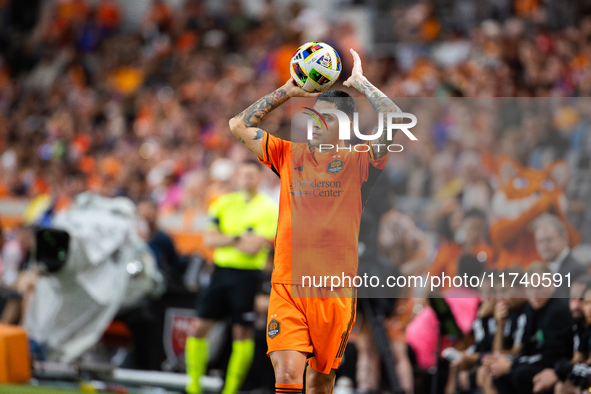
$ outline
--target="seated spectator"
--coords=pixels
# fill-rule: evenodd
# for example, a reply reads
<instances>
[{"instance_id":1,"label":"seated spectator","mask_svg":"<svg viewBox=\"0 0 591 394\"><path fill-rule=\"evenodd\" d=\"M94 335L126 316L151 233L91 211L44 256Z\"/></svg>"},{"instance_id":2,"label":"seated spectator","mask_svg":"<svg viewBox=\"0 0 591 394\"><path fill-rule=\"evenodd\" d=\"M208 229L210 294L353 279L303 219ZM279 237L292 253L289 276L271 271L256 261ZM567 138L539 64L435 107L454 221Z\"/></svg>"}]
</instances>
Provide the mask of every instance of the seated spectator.
<instances>
[{"instance_id":1,"label":"seated spectator","mask_svg":"<svg viewBox=\"0 0 591 394\"><path fill-rule=\"evenodd\" d=\"M500 292L499 297L495 306L494 316L498 329L495 335L493 346L493 351L508 355L515 355L521 351L524 331L527 320L525 312L526 300L523 286L516 280L514 285L504 289ZM523 277L524 272L520 266L511 266L502 271L506 277L512 279L516 274L518 278Z\"/></svg>"},{"instance_id":2,"label":"seated spectator","mask_svg":"<svg viewBox=\"0 0 591 394\"><path fill-rule=\"evenodd\" d=\"M573 280L586 273L586 269L572 256L571 251L568 245L568 233L566 228L561 220L557 216L549 214L542 214L534 223L534 233L536 249L539 255L548 266L552 275L558 273L564 278L566 274L570 274L570 279ZM561 286L555 290L554 297L567 298L569 293L568 280L562 280Z\"/></svg>"},{"instance_id":3,"label":"seated spectator","mask_svg":"<svg viewBox=\"0 0 591 394\"><path fill-rule=\"evenodd\" d=\"M572 327L573 339L573 356L571 360L562 360L556 363L555 368L548 368L540 372L534 378L534 392L542 392L552 390L553 387L556 394L578 393L579 391L567 378L571 371L574 363L584 363L588 361L589 353L589 325L591 322L591 308L587 308L588 316L584 312L585 299L591 299L591 292L587 293L591 285L591 276L584 275L577 278L572 284L570 291L569 307L574 323Z\"/></svg>"},{"instance_id":4,"label":"seated spectator","mask_svg":"<svg viewBox=\"0 0 591 394\"><path fill-rule=\"evenodd\" d=\"M417 366L423 369L427 369L435 366L439 358L435 353L439 334L439 323L435 311L430 307L425 307L408 325L406 329L406 338L409 345L416 358ZM467 335L472 330L472 325L476 318L480 302L477 293L473 288L449 288L441 292L441 296L445 299L450 308L458 327ZM482 267L474 256L465 255L460 258L458 266L458 275L463 277L464 273L469 276L482 274ZM453 339L445 336L442 340L442 350L453 345Z\"/></svg>"},{"instance_id":5,"label":"seated spectator","mask_svg":"<svg viewBox=\"0 0 591 394\"><path fill-rule=\"evenodd\" d=\"M530 287L526 290L528 297L528 303L526 307L527 320L524 332L522 350L513 357L500 354L493 355L487 359L487 367L494 378L494 385L499 393L533 393L534 383L533 379L540 372L547 368L552 368L558 360L572 357L573 339L571 329L573 322L566 299L551 298L555 289L542 287L534 288ZM542 275L552 273L545 264L537 262L530 265L526 273L530 276L534 274Z\"/></svg>"},{"instance_id":6,"label":"seated spectator","mask_svg":"<svg viewBox=\"0 0 591 394\"><path fill-rule=\"evenodd\" d=\"M482 291L482 299L478 311L477 317L472 326L472 333L474 337L474 344L465 351L461 353L461 356L451 362L450 367L447 388L446 392L455 392L458 385L461 390L468 390L472 388L470 382L475 381L477 386L485 393L493 393L494 388L491 385L490 380L486 380L483 368L479 366L481 358L492 351L493 343L494 338L498 329L494 316L494 313L497 301L495 297L494 288L490 287L490 283L488 281Z\"/></svg>"},{"instance_id":7,"label":"seated spectator","mask_svg":"<svg viewBox=\"0 0 591 394\"><path fill-rule=\"evenodd\" d=\"M457 275L458 267L458 261L461 255L465 253L475 256L480 263L485 263L487 267L491 267L494 260L494 254L492 248L485 242L484 237L486 226L485 214L481 211L476 209L471 209L465 213L459 229L455 232L453 241L443 244L439 249L432 265L429 269L431 275L435 276L439 276L444 273L449 276Z\"/></svg>"}]
</instances>

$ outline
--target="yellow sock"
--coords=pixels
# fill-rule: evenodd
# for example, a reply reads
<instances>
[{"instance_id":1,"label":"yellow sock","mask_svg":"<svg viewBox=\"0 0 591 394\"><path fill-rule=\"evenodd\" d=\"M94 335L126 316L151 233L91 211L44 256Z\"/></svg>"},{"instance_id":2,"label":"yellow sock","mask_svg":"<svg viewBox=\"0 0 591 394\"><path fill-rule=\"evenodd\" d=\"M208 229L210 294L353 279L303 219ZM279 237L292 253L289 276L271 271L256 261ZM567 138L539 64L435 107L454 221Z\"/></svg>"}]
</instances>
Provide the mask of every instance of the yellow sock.
<instances>
[{"instance_id":1,"label":"yellow sock","mask_svg":"<svg viewBox=\"0 0 591 394\"><path fill-rule=\"evenodd\" d=\"M187 394L201 394L202 390L198 379L205 374L208 360L207 341L205 338L188 337L186 342L185 355L186 370L189 377L189 381L186 387Z\"/></svg>"},{"instance_id":2,"label":"yellow sock","mask_svg":"<svg viewBox=\"0 0 591 394\"><path fill-rule=\"evenodd\" d=\"M254 354L254 349L255 345L252 339L237 341L233 341L232 346L232 351L227 370L224 388L221 394L234 394L238 392L249 370Z\"/></svg>"}]
</instances>

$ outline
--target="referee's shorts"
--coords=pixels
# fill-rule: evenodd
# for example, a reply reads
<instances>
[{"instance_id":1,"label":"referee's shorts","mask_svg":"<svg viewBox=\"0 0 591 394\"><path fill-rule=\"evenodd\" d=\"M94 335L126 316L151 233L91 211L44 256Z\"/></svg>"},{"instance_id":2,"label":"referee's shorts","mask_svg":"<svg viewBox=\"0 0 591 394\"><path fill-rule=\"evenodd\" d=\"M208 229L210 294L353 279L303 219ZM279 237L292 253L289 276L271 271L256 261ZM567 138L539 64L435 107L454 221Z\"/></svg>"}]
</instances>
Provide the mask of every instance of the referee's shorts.
<instances>
[{"instance_id":1,"label":"referee's shorts","mask_svg":"<svg viewBox=\"0 0 591 394\"><path fill-rule=\"evenodd\" d=\"M254 303L255 297L260 288L263 273L259 270L238 269L232 268L220 267L216 265L208 287L199 292L196 308L197 310L197 316L203 319L220 320L231 317L233 324L249 326L253 324L256 318L256 314L254 310Z\"/></svg>"}]
</instances>

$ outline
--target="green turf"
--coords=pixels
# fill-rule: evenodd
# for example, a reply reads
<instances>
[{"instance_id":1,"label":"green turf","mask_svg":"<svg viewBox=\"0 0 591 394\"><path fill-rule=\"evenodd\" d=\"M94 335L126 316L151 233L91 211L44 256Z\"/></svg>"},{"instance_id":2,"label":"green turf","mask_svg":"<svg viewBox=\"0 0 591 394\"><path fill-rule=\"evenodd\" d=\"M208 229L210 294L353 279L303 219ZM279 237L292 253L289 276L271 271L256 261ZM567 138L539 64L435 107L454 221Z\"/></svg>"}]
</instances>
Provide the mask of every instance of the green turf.
<instances>
[{"instance_id":1,"label":"green turf","mask_svg":"<svg viewBox=\"0 0 591 394\"><path fill-rule=\"evenodd\" d=\"M0 384L0 394L83 394L83 392L76 390L72 390L52 388L35 386L25 385L4 385Z\"/></svg>"}]
</instances>

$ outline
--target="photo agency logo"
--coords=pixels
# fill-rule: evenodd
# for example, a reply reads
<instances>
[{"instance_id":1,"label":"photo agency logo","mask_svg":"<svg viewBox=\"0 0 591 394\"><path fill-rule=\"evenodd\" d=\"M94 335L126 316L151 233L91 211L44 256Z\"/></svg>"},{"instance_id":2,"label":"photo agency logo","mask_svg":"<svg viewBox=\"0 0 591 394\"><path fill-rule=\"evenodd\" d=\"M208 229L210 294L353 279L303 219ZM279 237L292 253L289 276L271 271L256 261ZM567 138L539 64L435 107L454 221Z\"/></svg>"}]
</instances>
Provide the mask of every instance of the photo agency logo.
<instances>
[{"instance_id":1,"label":"photo agency logo","mask_svg":"<svg viewBox=\"0 0 591 394\"><path fill-rule=\"evenodd\" d=\"M383 133L386 132L388 144L371 144L379 150L386 149L390 152L401 152L403 149L403 145L390 143L392 142L395 130L401 130L411 141L418 141L409 129L417 125L417 117L410 113L399 112L386 114L386 128L384 129L384 113L378 113L378 132L374 134L362 134L359 130L359 115L354 111L352 123L349 117L345 112L335 109L322 109L319 111L309 107L303 107L307 110L312 112L303 112L310 117L307 123L307 138L310 142L314 137L314 123L316 123L320 129L328 130L328 126L323 114L328 114L333 115L338 119L339 135L339 140L343 141L347 141L351 140L351 124L355 136L362 141L375 141L381 138ZM320 143L318 147L319 151L336 149L337 151L342 150L353 150L357 152L367 152L370 148L366 145L356 145L346 147ZM410 119L410 123L395 123L401 119Z\"/></svg>"}]
</instances>

